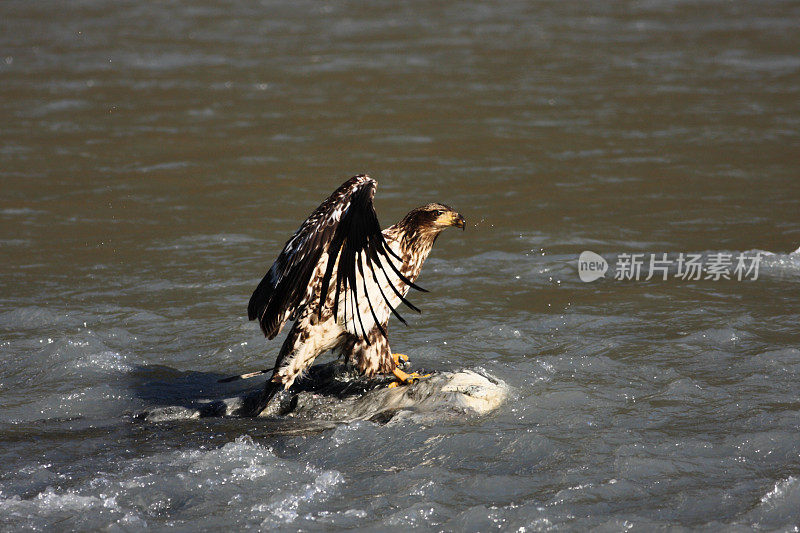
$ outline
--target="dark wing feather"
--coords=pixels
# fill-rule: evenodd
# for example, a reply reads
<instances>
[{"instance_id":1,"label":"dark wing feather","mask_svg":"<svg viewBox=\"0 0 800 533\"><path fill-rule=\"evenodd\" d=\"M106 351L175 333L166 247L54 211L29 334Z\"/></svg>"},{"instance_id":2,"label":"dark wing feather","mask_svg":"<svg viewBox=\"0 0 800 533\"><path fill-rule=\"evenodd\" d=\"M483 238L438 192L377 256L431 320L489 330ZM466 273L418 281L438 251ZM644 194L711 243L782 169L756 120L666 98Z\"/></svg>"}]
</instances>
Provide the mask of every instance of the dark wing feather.
<instances>
[{"instance_id":1,"label":"dark wing feather","mask_svg":"<svg viewBox=\"0 0 800 533\"><path fill-rule=\"evenodd\" d=\"M373 204L376 182L367 176L359 175L347 181L315 210L286 244L280 255L251 296L248 308L249 320L258 318L263 332L270 339L275 337L289 318L304 305L315 304L308 300L315 295L317 286L321 285L317 312L321 315L332 280L335 284L334 315L338 317L340 301L345 304L345 316L349 306L364 338L367 332L358 307L359 298L367 298L373 320L376 294L370 295L365 286L363 293L358 288L356 278L357 268L364 281L364 268L371 270L373 278L377 269L387 275L384 265L388 263L391 269L403 283L418 290L423 290L400 273L390 257L400 259L390 248L383 237ZM324 254L328 254L323 276L314 278L314 274ZM400 300L414 310L419 310L405 299L393 284L389 284ZM394 308L389 304L391 311L404 322ZM387 296L380 290L382 299L389 303Z\"/></svg>"}]
</instances>

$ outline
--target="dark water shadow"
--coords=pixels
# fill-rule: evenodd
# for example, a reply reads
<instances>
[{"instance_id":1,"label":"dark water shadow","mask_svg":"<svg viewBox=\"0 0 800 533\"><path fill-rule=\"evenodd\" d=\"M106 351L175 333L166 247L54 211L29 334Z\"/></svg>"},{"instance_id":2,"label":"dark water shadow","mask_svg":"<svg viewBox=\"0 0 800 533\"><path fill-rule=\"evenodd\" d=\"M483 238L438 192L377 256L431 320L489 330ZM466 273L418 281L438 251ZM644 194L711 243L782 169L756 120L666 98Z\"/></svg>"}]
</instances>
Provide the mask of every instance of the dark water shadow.
<instances>
[{"instance_id":1,"label":"dark water shadow","mask_svg":"<svg viewBox=\"0 0 800 533\"><path fill-rule=\"evenodd\" d=\"M144 404L144 411L130 414L135 420L160 421L216 417L238 417L247 416L262 389L267 377L263 376L226 383L219 382L228 376L214 372L183 371L162 365L149 365L137 367L126 375L128 386L134 396ZM360 375L351 367L339 361L315 365L287 391L281 391L272 401L263 414L269 417L282 417L296 411L300 394L307 393L316 398L327 398L329 410L335 410L340 400L363 395L376 388L385 387L395 379L391 375L368 378ZM321 418L326 418L327 411L319 413Z\"/></svg>"},{"instance_id":2,"label":"dark water shadow","mask_svg":"<svg viewBox=\"0 0 800 533\"><path fill-rule=\"evenodd\" d=\"M230 375L213 372L191 371L182 371L163 365L140 365L127 375L131 389L137 398L152 406L168 406L197 407L200 403L249 394L261 389L266 381L268 375L226 383L218 383ZM390 375L367 378L360 376L350 368L338 361L312 366L304 376L296 381L289 392L293 394L308 392L342 398L355 395L361 395L374 388L387 385L395 379Z\"/></svg>"},{"instance_id":3,"label":"dark water shadow","mask_svg":"<svg viewBox=\"0 0 800 533\"><path fill-rule=\"evenodd\" d=\"M220 379L228 377L228 375L215 372L191 371L182 371L163 365L139 365L126 375L130 389L135 396L149 406L154 407L177 406L188 408L195 408L207 402L245 394L260 389L266 378L254 378L250 380L230 383L219 383Z\"/></svg>"}]
</instances>

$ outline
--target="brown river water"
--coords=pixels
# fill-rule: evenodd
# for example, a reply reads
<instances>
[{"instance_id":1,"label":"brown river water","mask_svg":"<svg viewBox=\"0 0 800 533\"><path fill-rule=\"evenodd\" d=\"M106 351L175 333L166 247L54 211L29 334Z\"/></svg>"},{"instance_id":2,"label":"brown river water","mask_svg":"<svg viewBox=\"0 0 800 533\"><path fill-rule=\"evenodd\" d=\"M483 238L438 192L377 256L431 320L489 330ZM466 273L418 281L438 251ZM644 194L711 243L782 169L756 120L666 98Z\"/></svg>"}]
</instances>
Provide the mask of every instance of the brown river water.
<instances>
[{"instance_id":1,"label":"brown river water","mask_svg":"<svg viewBox=\"0 0 800 533\"><path fill-rule=\"evenodd\" d=\"M701 529L709 531L796 530L800 520L800 256L800 86L800 4L780 1L442 2L65 2L4 0L0 13L0 530L409 530L480 531ZM511 397L493 414L437 421L359 422L300 433L270 420L206 419L144 424L130 414L259 385L216 385L217 378L271 365L282 340L267 341L245 315L249 295L295 228L341 181L364 171L379 181L375 206L384 227L429 200L447 203L466 216L467 229L442 234L419 280L432 293L411 295L424 314L391 326L392 347L428 370L479 369L508 383ZM633 253L645 264L667 253L666 277L619 279ZM603 279L581 282L577 257L590 250L610 265ZM704 266L697 276L684 276L680 261L692 255ZM759 267L740 280L732 273L740 257ZM733 279L715 279L714 264Z\"/></svg>"}]
</instances>

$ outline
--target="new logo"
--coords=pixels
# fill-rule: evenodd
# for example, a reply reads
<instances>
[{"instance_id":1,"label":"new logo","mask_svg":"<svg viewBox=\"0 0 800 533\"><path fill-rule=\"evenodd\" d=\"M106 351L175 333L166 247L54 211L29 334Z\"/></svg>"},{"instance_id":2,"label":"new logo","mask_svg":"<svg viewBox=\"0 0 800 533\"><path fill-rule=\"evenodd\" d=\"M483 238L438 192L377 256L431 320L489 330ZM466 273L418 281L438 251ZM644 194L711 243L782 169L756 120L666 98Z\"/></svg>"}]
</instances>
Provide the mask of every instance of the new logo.
<instances>
[{"instance_id":1,"label":"new logo","mask_svg":"<svg viewBox=\"0 0 800 533\"><path fill-rule=\"evenodd\" d=\"M586 282L591 282L603 277L608 268L608 263L603 257L591 251L585 251L580 254L578 261L578 271L581 281Z\"/></svg>"}]
</instances>

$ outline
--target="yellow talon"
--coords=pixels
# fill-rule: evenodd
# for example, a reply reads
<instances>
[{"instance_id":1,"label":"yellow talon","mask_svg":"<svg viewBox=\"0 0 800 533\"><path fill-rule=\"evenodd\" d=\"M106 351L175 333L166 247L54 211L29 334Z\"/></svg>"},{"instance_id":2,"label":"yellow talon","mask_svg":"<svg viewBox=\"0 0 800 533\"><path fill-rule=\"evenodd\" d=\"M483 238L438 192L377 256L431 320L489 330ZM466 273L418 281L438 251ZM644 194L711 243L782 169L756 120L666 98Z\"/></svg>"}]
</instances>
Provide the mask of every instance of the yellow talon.
<instances>
[{"instance_id":1,"label":"yellow talon","mask_svg":"<svg viewBox=\"0 0 800 533\"><path fill-rule=\"evenodd\" d=\"M396 367L393 371L393 375L399 380L392 383L387 387L392 388L402 385L400 384L411 384L419 380L430 376L430 374L422 375L416 372L410 374L403 371Z\"/></svg>"},{"instance_id":2,"label":"yellow talon","mask_svg":"<svg viewBox=\"0 0 800 533\"><path fill-rule=\"evenodd\" d=\"M405 363L409 363L409 359L407 355L398 353L395 353L391 355L395 365L401 365L400 360L402 359L404 364Z\"/></svg>"}]
</instances>

